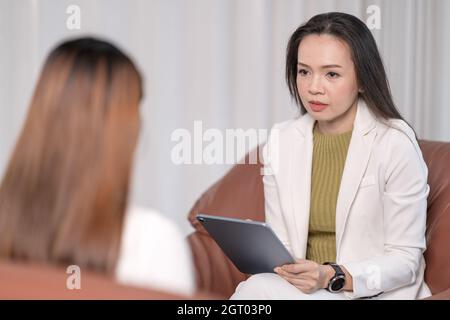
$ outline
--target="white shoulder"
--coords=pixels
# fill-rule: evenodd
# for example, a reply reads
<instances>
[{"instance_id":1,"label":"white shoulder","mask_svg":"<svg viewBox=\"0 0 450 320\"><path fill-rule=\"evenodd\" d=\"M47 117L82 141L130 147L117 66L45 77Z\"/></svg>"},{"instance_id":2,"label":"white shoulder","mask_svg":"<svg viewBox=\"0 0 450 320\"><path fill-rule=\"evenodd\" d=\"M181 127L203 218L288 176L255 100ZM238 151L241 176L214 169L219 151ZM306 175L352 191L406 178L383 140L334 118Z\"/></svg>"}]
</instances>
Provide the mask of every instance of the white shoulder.
<instances>
[{"instance_id":1,"label":"white shoulder","mask_svg":"<svg viewBox=\"0 0 450 320\"><path fill-rule=\"evenodd\" d=\"M187 294L191 294L195 289L192 261L189 247L183 234L176 224L155 210L133 207L126 212L122 235L121 247L116 269L116 276L120 282L140 286L155 288Z\"/></svg>"},{"instance_id":2,"label":"white shoulder","mask_svg":"<svg viewBox=\"0 0 450 320\"><path fill-rule=\"evenodd\" d=\"M178 229L176 225L169 219L159 212L153 209L147 208L137 207L135 206L128 209L126 213L124 222L125 224L125 228L130 228L135 230L139 229L143 229L147 231L146 234L151 234L150 230L157 232L158 234L163 233L158 231L162 229L165 233L168 231L178 233Z\"/></svg>"},{"instance_id":3,"label":"white shoulder","mask_svg":"<svg viewBox=\"0 0 450 320\"><path fill-rule=\"evenodd\" d=\"M404 120L398 119L390 119L389 121L388 119L388 124L389 128L395 130L398 134L402 134L409 138L412 142L416 142L416 139L415 134L413 130Z\"/></svg>"},{"instance_id":4,"label":"white shoulder","mask_svg":"<svg viewBox=\"0 0 450 320\"><path fill-rule=\"evenodd\" d=\"M383 152L390 155L390 161L392 166L399 162L410 161L416 164L418 168L420 167L423 172L427 173L427 167L421 150L414 132L412 128L404 121L400 119L391 119L379 126L379 132L382 140Z\"/></svg>"},{"instance_id":5,"label":"white shoulder","mask_svg":"<svg viewBox=\"0 0 450 320\"><path fill-rule=\"evenodd\" d=\"M389 139L391 147L399 151L407 152L409 150L410 152L413 148L417 154L422 155L416 136L412 128L404 121L400 119L391 119L385 124L387 133L386 137Z\"/></svg>"}]
</instances>

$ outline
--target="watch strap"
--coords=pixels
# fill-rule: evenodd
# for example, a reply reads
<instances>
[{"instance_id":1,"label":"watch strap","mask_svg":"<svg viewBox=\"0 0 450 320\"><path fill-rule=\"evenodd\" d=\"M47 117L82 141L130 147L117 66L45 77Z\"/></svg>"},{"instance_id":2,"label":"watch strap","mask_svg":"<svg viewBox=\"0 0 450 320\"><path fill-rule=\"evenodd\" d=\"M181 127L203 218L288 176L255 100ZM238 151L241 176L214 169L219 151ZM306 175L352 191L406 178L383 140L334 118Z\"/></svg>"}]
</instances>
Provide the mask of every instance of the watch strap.
<instances>
[{"instance_id":1,"label":"watch strap","mask_svg":"<svg viewBox=\"0 0 450 320\"><path fill-rule=\"evenodd\" d=\"M334 277L341 275L345 275L345 274L341 268L338 264L329 262L325 262L324 265L329 265L334 269L335 273Z\"/></svg>"}]
</instances>

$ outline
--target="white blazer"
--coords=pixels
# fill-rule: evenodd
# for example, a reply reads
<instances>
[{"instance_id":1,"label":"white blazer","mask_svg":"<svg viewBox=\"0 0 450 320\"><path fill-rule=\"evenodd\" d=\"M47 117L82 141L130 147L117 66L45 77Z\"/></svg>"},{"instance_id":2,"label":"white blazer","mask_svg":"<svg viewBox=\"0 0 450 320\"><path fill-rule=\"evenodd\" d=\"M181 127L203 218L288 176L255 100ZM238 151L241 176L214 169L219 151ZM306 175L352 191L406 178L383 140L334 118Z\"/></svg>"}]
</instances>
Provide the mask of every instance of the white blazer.
<instances>
[{"instance_id":1,"label":"white blazer","mask_svg":"<svg viewBox=\"0 0 450 320\"><path fill-rule=\"evenodd\" d=\"M425 231L426 227L427 198L429 191L427 180L428 171L412 129L402 120L379 121L371 112L364 101L359 98L352 135L344 168L336 208L336 262L346 268L353 277L353 292L345 292L349 299L376 296L380 299L414 299L429 296L430 292L424 281L425 264L423 254L426 247ZM295 258L305 258L308 238L313 140L312 130L315 121L308 113L299 118L275 125L271 132L271 136L264 149L264 184L266 221ZM277 168L273 166L274 158L278 159ZM273 137L277 137L277 147Z\"/></svg>"}]
</instances>

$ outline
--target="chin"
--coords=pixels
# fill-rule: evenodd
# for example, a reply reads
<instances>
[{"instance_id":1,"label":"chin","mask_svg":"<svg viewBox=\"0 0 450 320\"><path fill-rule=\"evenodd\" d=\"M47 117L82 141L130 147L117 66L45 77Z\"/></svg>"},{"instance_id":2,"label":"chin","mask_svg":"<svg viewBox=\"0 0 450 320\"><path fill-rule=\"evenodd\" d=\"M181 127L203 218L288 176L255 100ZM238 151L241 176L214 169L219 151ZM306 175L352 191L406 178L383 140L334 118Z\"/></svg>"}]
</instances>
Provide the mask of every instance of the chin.
<instances>
[{"instance_id":1,"label":"chin","mask_svg":"<svg viewBox=\"0 0 450 320\"><path fill-rule=\"evenodd\" d=\"M334 119L336 117L332 115L331 115L326 112L313 112L312 110L308 110L307 108L308 115L309 114L317 121L329 121Z\"/></svg>"}]
</instances>

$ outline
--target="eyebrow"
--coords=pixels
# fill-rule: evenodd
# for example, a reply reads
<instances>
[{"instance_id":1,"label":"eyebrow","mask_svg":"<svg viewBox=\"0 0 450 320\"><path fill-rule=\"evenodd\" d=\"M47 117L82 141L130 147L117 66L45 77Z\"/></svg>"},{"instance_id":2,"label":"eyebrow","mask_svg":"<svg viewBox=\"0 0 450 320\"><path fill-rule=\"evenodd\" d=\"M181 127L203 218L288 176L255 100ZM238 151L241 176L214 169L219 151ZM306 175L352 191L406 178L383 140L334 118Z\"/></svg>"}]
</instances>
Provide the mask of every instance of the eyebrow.
<instances>
[{"instance_id":1,"label":"eyebrow","mask_svg":"<svg viewBox=\"0 0 450 320\"><path fill-rule=\"evenodd\" d=\"M342 68L342 66L335 64L330 64L332 65L327 65L321 66L322 69L329 68ZM298 62L299 67L300 66L304 66L310 68L310 66L308 66L308 65L301 62Z\"/></svg>"}]
</instances>

